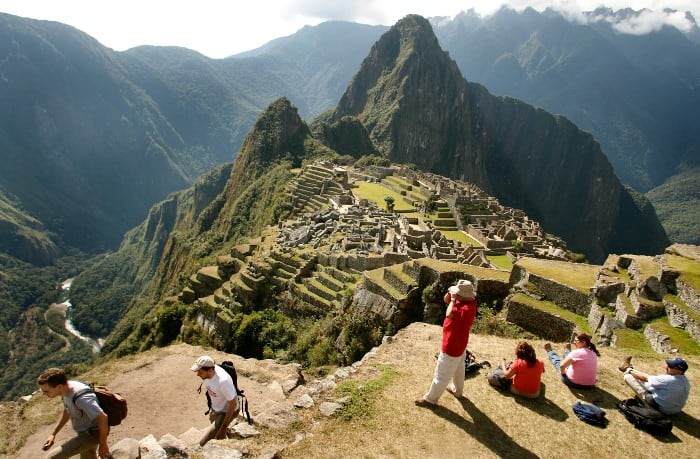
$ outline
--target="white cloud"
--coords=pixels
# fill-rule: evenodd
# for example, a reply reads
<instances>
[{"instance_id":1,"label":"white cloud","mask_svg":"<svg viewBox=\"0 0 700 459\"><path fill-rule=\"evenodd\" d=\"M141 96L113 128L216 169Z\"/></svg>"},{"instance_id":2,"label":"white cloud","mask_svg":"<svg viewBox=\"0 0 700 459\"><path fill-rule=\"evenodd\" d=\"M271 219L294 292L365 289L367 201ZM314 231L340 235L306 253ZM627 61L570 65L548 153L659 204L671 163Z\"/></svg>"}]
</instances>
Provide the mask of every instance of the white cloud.
<instances>
[{"instance_id":1,"label":"white cloud","mask_svg":"<svg viewBox=\"0 0 700 459\"><path fill-rule=\"evenodd\" d=\"M670 25L686 32L692 30L692 23L686 18L684 13L680 12L669 13L662 11L656 11L646 10L635 17L631 18L614 23L614 29L621 33L637 35L643 35L660 30L663 26Z\"/></svg>"},{"instance_id":2,"label":"white cloud","mask_svg":"<svg viewBox=\"0 0 700 459\"><path fill-rule=\"evenodd\" d=\"M674 25L682 29L690 24L681 14L662 14L665 7L691 12L700 19L700 0L511 0L504 2L489 0L253 0L200 0L196 2L181 0L70 0L61 2L54 0L0 0L0 11L31 18L52 20L71 25L94 37L106 46L121 51L138 45L181 46L200 51L210 57L223 57L260 46L272 39L291 34L306 25L315 25L325 20L343 20L371 24L391 25L407 14L416 13L426 17L443 16L451 17L463 10L473 9L480 14L491 14L505 2L519 11L530 5L540 12L551 6L564 13L570 18L581 18L581 11L591 11L603 2L614 9L629 7L636 9L647 8L656 12L619 26L620 31L635 33L656 30L664 24Z\"/></svg>"}]
</instances>

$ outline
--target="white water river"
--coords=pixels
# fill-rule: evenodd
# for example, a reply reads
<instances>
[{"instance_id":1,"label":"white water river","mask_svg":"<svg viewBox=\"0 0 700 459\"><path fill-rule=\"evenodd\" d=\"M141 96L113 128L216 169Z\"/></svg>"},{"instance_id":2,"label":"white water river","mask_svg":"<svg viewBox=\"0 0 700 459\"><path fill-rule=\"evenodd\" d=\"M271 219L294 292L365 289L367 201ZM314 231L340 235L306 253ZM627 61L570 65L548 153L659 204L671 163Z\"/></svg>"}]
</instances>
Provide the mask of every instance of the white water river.
<instances>
[{"instance_id":1,"label":"white water river","mask_svg":"<svg viewBox=\"0 0 700 459\"><path fill-rule=\"evenodd\" d=\"M101 338L97 340L83 335L75 328L72 322L69 318L69 311L72 306L69 299L67 299L59 305L64 306L65 316L65 327L68 332L90 345L94 353L98 353L100 350L104 342ZM73 278L69 278L61 283L61 288L67 295L72 284Z\"/></svg>"}]
</instances>

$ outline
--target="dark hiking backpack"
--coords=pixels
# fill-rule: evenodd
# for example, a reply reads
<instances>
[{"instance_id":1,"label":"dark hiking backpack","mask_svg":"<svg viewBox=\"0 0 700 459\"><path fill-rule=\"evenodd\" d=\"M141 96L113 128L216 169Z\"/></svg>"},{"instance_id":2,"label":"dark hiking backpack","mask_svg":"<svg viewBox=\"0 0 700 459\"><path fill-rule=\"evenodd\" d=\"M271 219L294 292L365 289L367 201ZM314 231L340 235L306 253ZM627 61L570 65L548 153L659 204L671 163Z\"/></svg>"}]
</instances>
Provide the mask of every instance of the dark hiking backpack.
<instances>
[{"instance_id":1,"label":"dark hiking backpack","mask_svg":"<svg viewBox=\"0 0 700 459\"><path fill-rule=\"evenodd\" d=\"M672 432L673 424L668 416L656 409L646 406L633 397L617 404L617 408L623 413L627 420L637 428L653 435L662 436L668 435Z\"/></svg>"},{"instance_id":2,"label":"dark hiking backpack","mask_svg":"<svg viewBox=\"0 0 700 459\"><path fill-rule=\"evenodd\" d=\"M101 408L108 418L108 426L114 426L118 425L127 417L128 407L126 399L118 393L110 391L106 386L100 386L90 385L90 388L79 390L73 397L72 401L74 406L77 399L83 395L89 393L94 393Z\"/></svg>"},{"instance_id":3,"label":"dark hiking backpack","mask_svg":"<svg viewBox=\"0 0 700 459\"><path fill-rule=\"evenodd\" d=\"M473 353L466 349L465 362L465 376L478 372L478 370L487 367L492 367L488 361L477 362L475 357Z\"/></svg>"},{"instance_id":4,"label":"dark hiking backpack","mask_svg":"<svg viewBox=\"0 0 700 459\"><path fill-rule=\"evenodd\" d=\"M606 416L606 412L595 404L590 404L577 401L572 406L573 411L579 419L589 424L600 427L606 427L608 423Z\"/></svg>"},{"instance_id":5,"label":"dark hiking backpack","mask_svg":"<svg viewBox=\"0 0 700 459\"><path fill-rule=\"evenodd\" d=\"M244 390L239 387L237 381L237 373L234 365L232 361L223 361L219 366L225 370L231 377L233 382L234 387L239 398L239 400L241 411L244 415L248 424L252 424L252 419L249 412L247 397L244 394ZM207 416L211 411L211 399L208 393L204 392L207 398L207 403L208 409L205 413ZM199 394L201 391L201 383L198 392Z\"/></svg>"}]
</instances>

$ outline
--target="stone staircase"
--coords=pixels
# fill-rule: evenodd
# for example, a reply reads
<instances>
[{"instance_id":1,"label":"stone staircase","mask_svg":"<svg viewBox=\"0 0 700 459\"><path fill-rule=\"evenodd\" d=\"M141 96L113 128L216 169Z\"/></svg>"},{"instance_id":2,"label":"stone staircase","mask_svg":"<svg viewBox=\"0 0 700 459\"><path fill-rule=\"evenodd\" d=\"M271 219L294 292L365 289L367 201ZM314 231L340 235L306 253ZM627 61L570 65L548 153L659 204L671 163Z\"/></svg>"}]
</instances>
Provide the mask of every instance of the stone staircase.
<instances>
[{"instance_id":1,"label":"stone staircase","mask_svg":"<svg viewBox=\"0 0 700 459\"><path fill-rule=\"evenodd\" d=\"M295 209L303 213L312 213L326 207L330 196L341 194L343 189L336 181L332 170L316 164L312 164L305 167L296 181L291 184L288 192L290 196L293 196Z\"/></svg>"}]
</instances>

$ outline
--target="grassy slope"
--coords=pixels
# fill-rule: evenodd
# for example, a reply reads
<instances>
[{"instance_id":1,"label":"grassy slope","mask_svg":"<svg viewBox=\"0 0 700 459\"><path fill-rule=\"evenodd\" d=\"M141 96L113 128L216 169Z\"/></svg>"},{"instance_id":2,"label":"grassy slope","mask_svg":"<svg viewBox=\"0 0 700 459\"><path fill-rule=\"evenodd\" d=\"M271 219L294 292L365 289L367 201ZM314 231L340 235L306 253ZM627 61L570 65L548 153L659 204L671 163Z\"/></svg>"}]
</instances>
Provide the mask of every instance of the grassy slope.
<instances>
[{"instance_id":1,"label":"grassy slope","mask_svg":"<svg viewBox=\"0 0 700 459\"><path fill-rule=\"evenodd\" d=\"M545 361L545 397L537 400L520 399L499 392L487 384L484 371L465 382L465 399L459 400L446 393L441 397L439 408L431 410L414 407L413 400L423 394L431 380L440 338L440 327L422 324L413 324L399 334L396 341L383 346L382 352L370 358L355 377L367 379L378 378L388 368L399 373L375 400L372 417L350 421L331 420L314 430L313 436L286 450L281 457L323 458L328 457L424 457L439 458L486 457L568 457L678 457L696 457L694 451L700 437L700 398L692 396L683 413L676 418L673 435L666 443L633 428L615 408L616 401L632 396L616 367L624 354L624 350L602 349L599 373L599 388L588 392L570 390L559 381L550 363ZM470 349L479 357L493 362L512 355L515 341L488 336L476 335L471 338ZM597 403L606 410L610 425L604 430L587 425L575 417L570 406L578 399ZM633 363L641 370L661 372L661 356L634 358ZM691 368L688 373L691 383L698 372L700 359L690 356ZM533 342L541 359L544 355L543 342Z\"/></svg>"}]
</instances>

